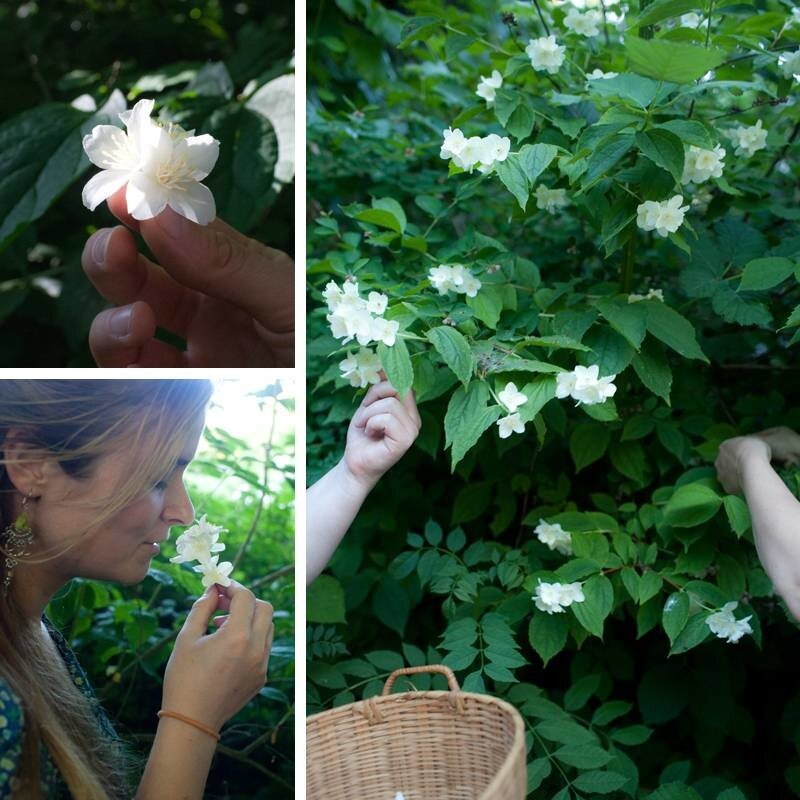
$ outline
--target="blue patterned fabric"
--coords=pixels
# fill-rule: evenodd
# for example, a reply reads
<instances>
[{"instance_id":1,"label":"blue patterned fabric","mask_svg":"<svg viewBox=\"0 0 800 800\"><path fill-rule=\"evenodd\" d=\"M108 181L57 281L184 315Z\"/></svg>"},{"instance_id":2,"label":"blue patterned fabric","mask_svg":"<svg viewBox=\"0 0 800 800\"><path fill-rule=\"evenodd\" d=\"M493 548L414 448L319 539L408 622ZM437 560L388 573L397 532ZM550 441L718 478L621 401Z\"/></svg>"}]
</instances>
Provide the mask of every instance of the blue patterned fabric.
<instances>
[{"instance_id":1,"label":"blue patterned fabric","mask_svg":"<svg viewBox=\"0 0 800 800\"><path fill-rule=\"evenodd\" d=\"M5 681L0 678L0 800L12 797L23 746L24 714L20 700ZM75 684L91 704L101 730L108 738L118 741L118 737L110 721L100 705L83 669L61 633L53 627L48 618L44 615L43 622L55 644ZM67 788L46 748L43 743L41 755L41 780L43 796L49 800L67 800L71 797Z\"/></svg>"}]
</instances>

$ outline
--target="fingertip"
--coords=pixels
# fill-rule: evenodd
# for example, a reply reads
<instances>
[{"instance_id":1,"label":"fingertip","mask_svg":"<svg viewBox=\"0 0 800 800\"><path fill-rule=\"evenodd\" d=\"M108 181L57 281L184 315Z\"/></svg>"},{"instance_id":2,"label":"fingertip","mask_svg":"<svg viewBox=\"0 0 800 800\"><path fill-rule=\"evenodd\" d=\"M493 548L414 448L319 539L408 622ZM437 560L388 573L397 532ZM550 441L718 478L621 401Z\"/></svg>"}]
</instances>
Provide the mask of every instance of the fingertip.
<instances>
[{"instance_id":1,"label":"fingertip","mask_svg":"<svg viewBox=\"0 0 800 800\"><path fill-rule=\"evenodd\" d=\"M113 215L129 228L138 232L140 229L140 225L139 221L135 220L132 215L128 213L126 196L127 184L108 198L107 202L109 209Z\"/></svg>"}]
</instances>

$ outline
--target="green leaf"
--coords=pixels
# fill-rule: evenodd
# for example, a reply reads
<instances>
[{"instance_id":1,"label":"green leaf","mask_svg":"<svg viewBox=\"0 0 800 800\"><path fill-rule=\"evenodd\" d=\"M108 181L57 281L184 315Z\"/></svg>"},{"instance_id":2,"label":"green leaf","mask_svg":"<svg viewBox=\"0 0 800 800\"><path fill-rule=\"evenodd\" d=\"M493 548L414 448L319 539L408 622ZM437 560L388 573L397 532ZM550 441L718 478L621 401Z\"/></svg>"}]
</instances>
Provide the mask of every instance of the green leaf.
<instances>
[{"instance_id":1,"label":"green leaf","mask_svg":"<svg viewBox=\"0 0 800 800\"><path fill-rule=\"evenodd\" d=\"M50 206L90 165L82 149L82 135L88 132L98 120L65 104L49 104L39 106L9 119L0 126L0 249L4 246L29 223L41 217Z\"/></svg>"},{"instance_id":2,"label":"green leaf","mask_svg":"<svg viewBox=\"0 0 800 800\"><path fill-rule=\"evenodd\" d=\"M673 177L677 183L681 183L684 167L684 147L682 142L675 134L665 130L654 129L646 132L640 132L636 134L636 145L643 154L657 165L667 170Z\"/></svg>"},{"instance_id":3,"label":"green leaf","mask_svg":"<svg viewBox=\"0 0 800 800\"><path fill-rule=\"evenodd\" d=\"M705 4L696 0L656 0L642 9L642 13L637 17L627 20L628 28L636 26L641 28L669 18L679 16L690 11L705 10Z\"/></svg>"},{"instance_id":4,"label":"green leaf","mask_svg":"<svg viewBox=\"0 0 800 800\"><path fill-rule=\"evenodd\" d=\"M400 33L400 40L397 47L402 49L414 41L424 38L434 31L442 25L442 21L436 17L425 16L411 18L403 27Z\"/></svg>"},{"instance_id":5,"label":"green leaf","mask_svg":"<svg viewBox=\"0 0 800 800\"><path fill-rule=\"evenodd\" d=\"M406 215L398 202L391 198L372 199L372 208L360 211L353 216L357 220L373 224L392 230L400 234L404 233L407 223Z\"/></svg>"},{"instance_id":6,"label":"green leaf","mask_svg":"<svg viewBox=\"0 0 800 800\"><path fill-rule=\"evenodd\" d=\"M681 783L672 783L661 786L648 796L648 800L702 800L701 795L693 789Z\"/></svg>"},{"instance_id":7,"label":"green leaf","mask_svg":"<svg viewBox=\"0 0 800 800\"><path fill-rule=\"evenodd\" d=\"M402 398L411 390L414 378L413 368L406 344L404 339L397 337L394 345L390 347L382 343L378 345L377 350L381 363L389 381Z\"/></svg>"},{"instance_id":8,"label":"green leaf","mask_svg":"<svg viewBox=\"0 0 800 800\"><path fill-rule=\"evenodd\" d=\"M627 340L635 350L639 350L646 334L647 326L647 310L640 307L640 303L630 303L604 299L597 302L596 306L611 326Z\"/></svg>"},{"instance_id":9,"label":"green leaf","mask_svg":"<svg viewBox=\"0 0 800 800\"><path fill-rule=\"evenodd\" d=\"M427 331L426 336L443 359L445 363L465 386L470 382L474 368L474 358L466 338L457 330L449 326L440 326Z\"/></svg>"},{"instance_id":10,"label":"green leaf","mask_svg":"<svg viewBox=\"0 0 800 800\"><path fill-rule=\"evenodd\" d=\"M633 147L635 140L634 133L619 133L611 137L596 148L589 157L587 171L585 177L585 182L590 183L607 172L613 166L619 162Z\"/></svg>"},{"instance_id":11,"label":"green leaf","mask_svg":"<svg viewBox=\"0 0 800 800\"><path fill-rule=\"evenodd\" d=\"M670 132L676 135L684 144L692 145L709 150L713 148L717 142L713 140L706 126L699 122L693 120L675 119L657 124L655 129L662 129Z\"/></svg>"},{"instance_id":12,"label":"green leaf","mask_svg":"<svg viewBox=\"0 0 800 800\"><path fill-rule=\"evenodd\" d=\"M706 623L709 613L707 612L701 612L691 617L684 628L679 635L669 651L669 656L680 654L692 649L702 643L711 633L710 629Z\"/></svg>"},{"instance_id":13,"label":"green leaf","mask_svg":"<svg viewBox=\"0 0 800 800\"><path fill-rule=\"evenodd\" d=\"M410 612L410 601L408 595L401 585L393 578L384 576L379 583L373 598L373 610L376 616L382 623L402 637Z\"/></svg>"},{"instance_id":14,"label":"green leaf","mask_svg":"<svg viewBox=\"0 0 800 800\"><path fill-rule=\"evenodd\" d=\"M690 602L688 594L682 591L677 591L670 594L665 603L662 614L662 625L672 647L675 640L684 628L689 618Z\"/></svg>"},{"instance_id":15,"label":"green leaf","mask_svg":"<svg viewBox=\"0 0 800 800\"><path fill-rule=\"evenodd\" d=\"M608 794L619 789L629 781L628 777L619 773L598 770L594 771L585 772L581 774L573 780L572 784L576 789L597 794Z\"/></svg>"},{"instance_id":16,"label":"green leaf","mask_svg":"<svg viewBox=\"0 0 800 800\"><path fill-rule=\"evenodd\" d=\"M672 382L672 372L662 348L649 339L644 344L640 352L632 359L632 365L637 375L645 387L665 401L670 406L670 394Z\"/></svg>"},{"instance_id":17,"label":"green leaf","mask_svg":"<svg viewBox=\"0 0 800 800\"><path fill-rule=\"evenodd\" d=\"M451 469L453 470L465 455L477 442L480 437L499 417L504 412L498 404L486 407L490 396L488 388L484 382L475 381L470 384L468 388L460 387L454 392L448 405L444 423L446 439L446 446L451 446Z\"/></svg>"},{"instance_id":18,"label":"green leaf","mask_svg":"<svg viewBox=\"0 0 800 800\"><path fill-rule=\"evenodd\" d=\"M726 51L715 47L706 47L660 39L643 39L637 36L627 35L624 40L625 48L632 67L636 73L660 80L681 84L691 83L719 65L728 57Z\"/></svg>"},{"instance_id":19,"label":"green leaf","mask_svg":"<svg viewBox=\"0 0 800 800\"><path fill-rule=\"evenodd\" d=\"M742 326L753 325L764 327L770 324L772 317L767 307L761 302L749 300L740 294L727 284L721 284L716 290L712 299L712 309L725 320Z\"/></svg>"},{"instance_id":20,"label":"green leaf","mask_svg":"<svg viewBox=\"0 0 800 800\"><path fill-rule=\"evenodd\" d=\"M601 747L592 744L572 745L567 744L561 747L552 754L563 763L584 770L596 769L607 765L612 759L612 755L610 754Z\"/></svg>"},{"instance_id":21,"label":"green leaf","mask_svg":"<svg viewBox=\"0 0 800 800\"><path fill-rule=\"evenodd\" d=\"M531 189L540 175L550 164L554 160L558 153L558 148L553 145L539 143L532 145L524 145L520 150L518 156L518 162L529 183Z\"/></svg>"},{"instance_id":22,"label":"green leaf","mask_svg":"<svg viewBox=\"0 0 800 800\"><path fill-rule=\"evenodd\" d=\"M630 712L633 707L631 703L623 701L610 701L601 705L594 713L592 719L592 725L604 726L609 724L620 717Z\"/></svg>"},{"instance_id":23,"label":"green leaf","mask_svg":"<svg viewBox=\"0 0 800 800\"><path fill-rule=\"evenodd\" d=\"M328 575L319 575L307 588L306 596L307 620L314 623L332 624L345 622L345 602L344 591L338 580Z\"/></svg>"},{"instance_id":24,"label":"green leaf","mask_svg":"<svg viewBox=\"0 0 800 800\"><path fill-rule=\"evenodd\" d=\"M723 497L723 504L730 524L737 537L741 537L751 526L751 518L747 505L741 497L734 495L727 495Z\"/></svg>"},{"instance_id":25,"label":"green leaf","mask_svg":"<svg viewBox=\"0 0 800 800\"><path fill-rule=\"evenodd\" d=\"M747 290L756 291L771 289L793 274L795 267L794 262L788 258L776 257L767 257L752 260L746 264L737 291Z\"/></svg>"},{"instance_id":26,"label":"green leaf","mask_svg":"<svg viewBox=\"0 0 800 800\"><path fill-rule=\"evenodd\" d=\"M613 78L589 81L589 92L606 97L617 97L628 100L645 110L653 101L659 92L659 83L648 78L629 73L622 73Z\"/></svg>"},{"instance_id":27,"label":"green leaf","mask_svg":"<svg viewBox=\"0 0 800 800\"><path fill-rule=\"evenodd\" d=\"M623 475L640 484L644 484L644 478L647 467L644 451L640 443L634 440L630 441L620 441L611 447L610 456L613 466Z\"/></svg>"},{"instance_id":28,"label":"green leaf","mask_svg":"<svg viewBox=\"0 0 800 800\"><path fill-rule=\"evenodd\" d=\"M519 162L518 156L514 155L510 155L503 161L495 164L495 170L501 181L517 200L523 212L526 207L529 195L529 186L527 178Z\"/></svg>"},{"instance_id":29,"label":"green leaf","mask_svg":"<svg viewBox=\"0 0 800 800\"><path fill-rule=\"evenodd\" d=\"M602 457L606 450L610 441L611 433L607 425L591 423L583 423L576 426L570 438L570 450L577 472Z\"/></svg>"},{"instance_id":30,"label":"green leaf","mask_svg":"<svg viewBox=\"0 0 800 800\"><path fill-rule=\"evenodd\" d=\"M541 657L544 666L566 646L568 632L568 624L565 614L550 614L535 611L529 623L528 634L531 645L537 654Z\"/></svg>"},{"instance_id":31,"label":"green leaf","mask_svg":"<svg viewBox=\"0 0 800 800\"><path fill-rule=\"evenodd\" d=\"M702 524L712 518L717 512L722 503L722 499L714 490L702 483L694 482L679 487L670 498L664 509L664 523L673 527L691 527Z\"/></svg>"},{"instance_id":32,"label":"green leaf","mask_svg":"<svg viewBox=\"0 0 800 800\"><path fill-rule=\"evenodd\" d=\"M586 581L583 585L584 601L579 603L573 603L570 607L578 621L588 632L601 638L603 634L604 621L613 608L614 596L612 584L609 579L602 575L596 575Z\"/></svg>"},{"instance_id":33,"label":"green leaf","mask_svg":"<svg viewBox=\"0 0 800 800\"><path fill-rule=\"evenodd\" d=\"M641 744L648 740L652 734L652 729L643 725L634 725L614 731L611 735L612 740L624 745L633 746Z\"/></svg>"},{"instance_id":34,"label":"green leaf","mask_svg":"<svg viewBox=\"0 0 800 800\"><path fill-rule=\"evenodd\" d=\"M641 301L646 306L648 314L647 326L650 333L655 337L684 357L708 362L707 358L697 343L695 330L691 323L683 316L666 304L658 301Z\"/></svg>"},{"instance_id":35,"label":"green leaf","mask_svg":"<svg viewBox=\"0 0 800 800\"><path fill-rule=\"evenodd\" d=\"M474 311L476 317L483 322L490 328L495 329L499 320L503 307L503 287L492 285L484 285L476 295L475 297L466 297L466 304Z\"/></svg>"}]
</instances>

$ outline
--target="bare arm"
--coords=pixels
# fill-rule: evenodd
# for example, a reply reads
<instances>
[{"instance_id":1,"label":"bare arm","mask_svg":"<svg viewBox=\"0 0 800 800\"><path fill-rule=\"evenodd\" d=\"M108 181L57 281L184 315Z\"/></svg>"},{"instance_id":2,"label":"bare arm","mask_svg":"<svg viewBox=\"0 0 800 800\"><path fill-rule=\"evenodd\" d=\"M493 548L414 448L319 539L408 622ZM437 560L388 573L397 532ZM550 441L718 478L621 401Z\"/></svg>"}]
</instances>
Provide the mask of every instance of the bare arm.
<instances>
[{"instance_id":1,"label":"bare arm","mask_svg":"<svg viewBox=\"0 0 800 800\"><path fill-rule=\"evenodd\" d=\"M800 502L794 497L770 463L773 458L790 462L796 460L796 454L800 454L800 436L785 428L777 428L754 435L730 439L721 445L716 464L721 483L729 493L743 492L751 515L755 544L762 565L794 617L800 620Z\"/></svg>"},{"instance_id":2,"label":"bare arm","mask_svg":"<svg viewBox=\"0 0 800 800\"><path fill-rule=\"evenodd\" d=\"M370 388L350 424L344 456L338 464L307 490L307 584L311 583L323 570L352 523L367 496L383 474L401 458L417 437L421 423L412 392L402 399L386 380Z\"/></svg>"}]
</instances>

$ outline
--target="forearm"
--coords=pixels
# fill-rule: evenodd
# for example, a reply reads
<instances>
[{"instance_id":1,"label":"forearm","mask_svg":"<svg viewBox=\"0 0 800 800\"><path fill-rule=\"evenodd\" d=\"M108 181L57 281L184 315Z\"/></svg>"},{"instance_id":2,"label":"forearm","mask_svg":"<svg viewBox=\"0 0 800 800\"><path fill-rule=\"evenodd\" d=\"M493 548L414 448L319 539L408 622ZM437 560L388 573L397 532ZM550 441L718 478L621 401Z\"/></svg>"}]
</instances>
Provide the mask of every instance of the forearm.
<instances>
[{"instance_id":1,"label":"forearm","mask_svg":"<svg viewBox=\"0 0 800 800\"><path fill-rule=\"evenodd\" d=\"M209 735L183 722L170 718L161 718L135 800L162 800L166 797L176 800L202 800L209 769L216 747L216 741Z\"/></svg>"},{"instance_id":2,"label":"forearm","mask_svg":"<svg viewBox=\"0 0 800 800\"><path fill-rule=\"evenodd\" d=\"M770 464L766 456L755 455L744 460L741 470L742 485L751 516L755 542L762 565L793 615L800 620L800 503L792 494Z\"/></svg>"},{"instance_id":3,"label":"forearm","mask_svg":"<svg viewBox=\"0 0 800 800\"><path fill-rule=\"evenodd\" d=\"M356 479L348 470L344 459L307 490L307 533L306 560L307 584L311 583L323 570L346 533L374 484Z\"/></svg>"}]
</instances>

